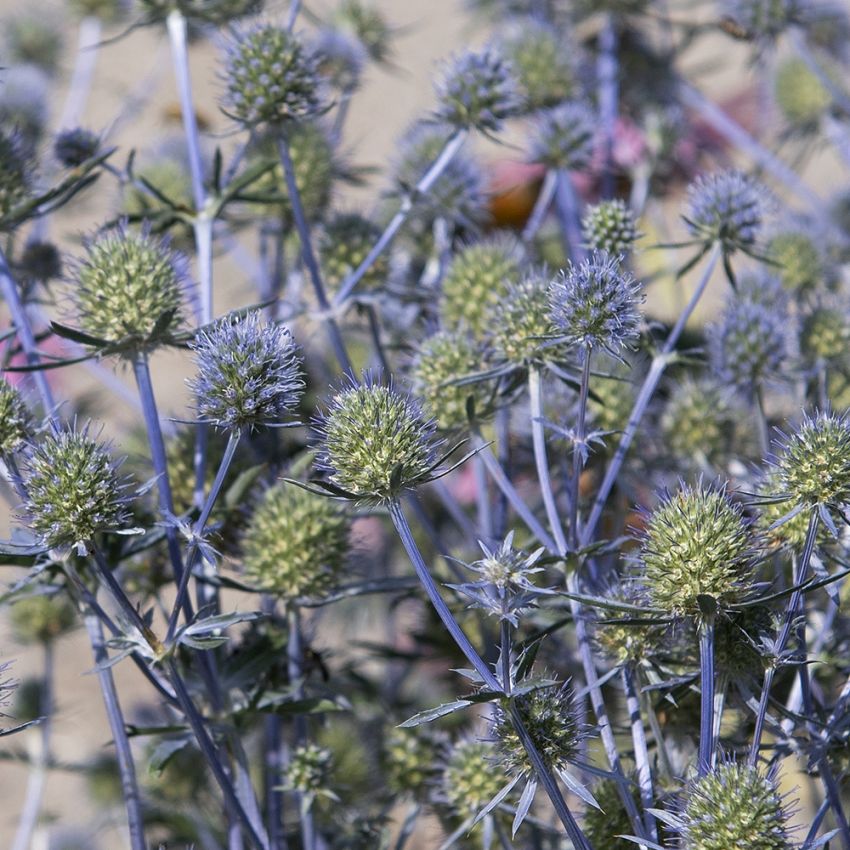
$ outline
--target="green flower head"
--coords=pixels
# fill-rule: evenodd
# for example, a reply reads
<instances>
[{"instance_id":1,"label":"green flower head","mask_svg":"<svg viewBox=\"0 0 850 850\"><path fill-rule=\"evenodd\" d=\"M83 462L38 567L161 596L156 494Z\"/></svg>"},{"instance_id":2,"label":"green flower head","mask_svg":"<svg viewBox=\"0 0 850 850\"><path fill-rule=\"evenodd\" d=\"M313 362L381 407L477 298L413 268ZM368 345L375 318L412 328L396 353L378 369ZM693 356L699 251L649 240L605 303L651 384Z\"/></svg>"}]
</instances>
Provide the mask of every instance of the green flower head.
<instances>
[{"instance_id":1,"label":"green flower head","mask_svg":"<svg viewBox=\"0 0 850 850\"><path fill-rule=\"evenodd\" d=\"M682 485L674 494L665 494L659 506L648 515L641 548L642 580L647 590L650 604L680 617L701 615L700 597L712 597L720 606L740 600L747 593L754 554L750 529L740 507L731 501L724 489L700 483L695 486Z\"/></svg>"},{"instance_id":2,"label":"green flower head","mask_svg":"<svg viewBox=\"0 0 850 850\"><path fill-rule=\"evenodd\" d=\"M489 803L505 784L505 777L498 771L493 769L496 754L493 746L485 742L469 740L462 740L455 744L448 755L442 777L442 790L448 804L464 819L474 816Z\"/></svg>"},{"instance_id":3,"label":"green flower head","mask_svg":"<svg viewBox=\"0 0 850 850\"><path fill-rule=\"evenodd\" d=\"M28 409L19 391L5 380L0 379L0 457L9 455L20 449L25 441L31 437L34 424Z\"/></svg>"},{"instance_id":4,"label":"green flower head","mask_svg":"<svg viewBox=\"0 0 850 850\"><path fill-rule=\"evenodd\" d=\"M76 621L76 612L67 597L59 591L55 593L41 593L24 598L14 603L11 609L10 616L14 636L17 641L24 644L38 643L43 644L50 643L72 628Z\"/></svg>"}]
</instances>

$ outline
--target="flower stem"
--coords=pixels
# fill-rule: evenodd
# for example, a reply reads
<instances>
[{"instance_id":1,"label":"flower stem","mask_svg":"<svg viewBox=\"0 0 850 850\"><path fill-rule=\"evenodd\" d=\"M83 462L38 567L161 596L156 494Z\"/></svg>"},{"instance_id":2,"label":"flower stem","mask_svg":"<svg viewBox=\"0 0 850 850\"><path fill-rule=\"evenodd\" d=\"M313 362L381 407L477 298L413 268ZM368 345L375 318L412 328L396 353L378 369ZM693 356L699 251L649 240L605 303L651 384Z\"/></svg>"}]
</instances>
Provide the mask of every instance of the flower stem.
<instances>
[{"instance_id":1,"label":"flower stem","mask_svg":"<svg viewBox=\"0 0 850 850\"><path fill-rule=\"evenodd\" d=\"M721 244L715 242L693 295L668 336L660 352L654 357L648 373L639 392L626 426L621 437L614 456L609 463L603 480L580 539L581 546L586 546L592 539L611 491L617 479L629 448L648 407L650 401L667 366L672 353L686 324L702 296L721 255Z\"/></svg>"},{"instance_id":2,"label":"flower stem","mask_svg":"<svg viewBox=\"0 0 850 850\"><path fill-rule=\"evenodd\" d=\"M644 810L644 824L647 834L653 841L657 841L657 831L654 819L648 810L654 805L654 796L651 767L645 728L642 717L637 677L637 671L633 665L626 664L620 669L626 701L626 706L630 724L641 803Z\"/></svg>"},{"instance_id":3,"label":"flower stem","mask_svg":"<svg viewBox=\"0 0 850 850\"><path fill-rule=\"evenodd\" d=\"M699 632L701 711L698 762L698 775L703 776L712 771L714 758L714 722L715 658L714 652L715 624L713 615L701 616L698 626Z\"/></svg>"},{"instance_id":4,"label":"flower stem","mask_svg":"<svg viewBox=\"0 0 850 850\"><path fill-rule=\"evenodd\" d=\"M81 119L90 90L98 55L98 46L101 39L102 24L99 18L93 14L82 19L79 26L77 50L67 92L57 127L61 130L75 128L81 123Z\"/></svg>"},{"instance_id":5,"label":"flower stem","mask_svg":"<svg viewBox=\"0 0 850 850\"><path fill-rule=\"evenodd\" d=\"M602 195L603 199L614 198L614 140L619 109L619 60L618 56L619 36L614 15L609 12L605 17L598 39L597 79L599 111L603 134L603 154Z\"/></svg>"},{"instance_id":6,"label":"flower stem","mask_svg":"<svg viewBox=\"0 0 850 850\"><path fill-rule=\"evenodd\" d=\"M582 237L580 203L570 173L565 170L558 170L556 178L556 190L555 201L561 228L562 242L566 256L575 263L580 263L585 254Z\"/></svg>"},{"instance_id":7,"label":"flower stem","mask_svg":"<svg viewBox=\"0 0 850 850\"><path fill-rule=\"evenodd\" d=\"M144 824L132 753L127 735L123 716L111 668L104 666L108 659L101 622L94 613L89 612L84 616L84 620L95 661L98 667L97 674L115 747L122 788L122 793L127 812L130 843L132 850L146 850L147 845L144 834Z\"/></svg>"},{"instance_id":8,"label":"flower stem","mask_svg":"<svg viewBox=\"0 0 850 850\"><path fill-rule=\"evenodd\" d=\"M441 152L413 190L405 195L398 210L368 254L358 267L345 278L334 300L334 305L339 305L346 301L359 282L390 244L408 217L418 197L427 193L456 155L466 138L467 132L459 129L447 141Z\"/></svg>"},{"instance_id":9,"label":"flower stem","mask_svg":"<svg viewBox=\"0 0 850 850\"><path fill-rule=\"evenodd\" d=\"M576 430L573 443L573 456L572 475L570 481L571 488L570 497L570 544L573 551L577 548L580 537L579 520L580 479L585 460L585 449L587 405L589 392L591 350L588 346L583 353L583 363L579 397L579 403Z\"/></svg>"},{"instance_id":10,"label":"flower stem","mask_svg":"<svg viewBox=\"0 0 850 850\"><path fill-rule=\"evenodd\" d=\"M554 199L558 181L557 172L551 169L546 172L533 209L522 232L521 238L524 243L530 243L535 237L543 223Z\"/></svg>"},{"instance_id":11,"label":"flower stem","mask_svg":"<svg viewBox=\"0 0 850 850\"><path fill-rule=\"evenodd\" d=\"M324 321L337 361L344 372L353 377L354 371L343 341L341 333L335 319L329 313L330 307L317 258L314 249L310 231L297 184L295 171L286 137L281 134L277 141L279 155L283 169L294 220L301 244L301 253L309 274L320 310L324 313Z\"/></svg>"}]
</instances>

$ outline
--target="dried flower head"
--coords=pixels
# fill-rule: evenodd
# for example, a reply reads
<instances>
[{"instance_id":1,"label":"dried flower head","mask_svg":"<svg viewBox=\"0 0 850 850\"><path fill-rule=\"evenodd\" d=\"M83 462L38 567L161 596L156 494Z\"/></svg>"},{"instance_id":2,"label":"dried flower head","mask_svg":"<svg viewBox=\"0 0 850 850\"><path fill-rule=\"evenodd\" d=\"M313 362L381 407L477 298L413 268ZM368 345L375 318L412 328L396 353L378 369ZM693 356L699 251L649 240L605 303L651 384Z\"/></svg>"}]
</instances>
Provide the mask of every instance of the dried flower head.
<instances>
[{"instance_id":1,"label":"dried flower head","mask_svg":"<svg viewBox=\"0 0 850 850\"><path fill-rule=\"evenodd\" d=\"M789 317L783 308L782 300L768 306L745 298L734 298L729 303L718 322L709 329L709 352L712 369L722 382L749 391L764 384L781 380L790 356Z\"/></svg>"},{"instance_id":2,"label":"dried flower head","mask_svg":"<svg viewBox=\"0 0 850 850\"><path fill-rule=\"evenodd\" d=\"M502 298L494 304L488 312L488 332L487 337L495 361L521 366L553 356L559 350L546 342L558 333L551 318L550 303L551 278L545 268L530 269L519 281L509 283Z\"/></svg>"},{"instance_id":3,"label":"dried flower head","mask_svg":"<svg viewBox=\"0 0 850 850\"><path fill-rule=\"evenodd\" d=\"M3 379L0 379L0 457L5 457L12 454L22 448L24 442L32 437L34 426L34 422L25 402L17 388Z\"/></svg>"},{"instance_id":4,"label":"dried flower head","mask_svg":"<svg viewBox=\"0 0 850 850\"><path fill-rule=\"evenodd\" d=\"M415 486L427 478L434 465L433 423L424 418L417 403L391 386L384 386L368 378L364 384L351 386L335 394L320 424L324 446L323 464L329 473L330 482L359 501L370 503L380 503L398 498L404 489Z\"/></svg>"},{"instance_id":5,"label":"dried flower head","mask_svg":"<svg viewBox=\"0 0 850 850\"><path fill-rule=\"evenodd\" d=\"M700 483L694 486L683 485L673 494L664 494L661 504L648 515L641 548L642 578L651 604L676 616L699 616L701 596L710 596L721 606L742 599L748 591L753 559L753 541L748 523L739 506L731 501L724 489Z\"/></svg>"},{"instance_id":6,"label":"dried flower head","mask_svg":"<svg viewBox=\"0 0 850 850\"><path fill-rule=\"evenodd\" d=\"M539 687L522 696L516 697L516 704L527 731L541 756L547 768L561 774L579 754L584 735L574 703L574 694L568 682L560 685L548 685ZM502 706L495 710L491 729L500 765L509 776L532 776L534 771L529 755L516 730L509 714Z\"/></svg>"},{"instance_id":7,"label":"dried flower head","mask_svg":"<svg viewBox=\"0 0 850 850\"><path fill-rule=\"evenodd\" d=\"M558 332L568 344L585 350L601 348L615 355L639 337L642 318L638 306L643 298L640 284L621 266L620 258L595 251L579 265L572 264L555 279L550 291L552 318Z\"/></svg>"},{"instance_id":8,"label":"dried flower head","mask_svg":"<svg viewBox=\"0 0 850 850\"><path fill-rule=\"evenodd\" d=\"M366 257L381 235L381 228L373 221L358 213L338 213L325 223L317 241L317 247L326 285L333 290L338 289L341 284L360 264ZM390 271L390 262L387 253L382 253L364 276L359 286L362 291L372 291L385 285Z\"/></svg>"},{"instance_id":9,"label":"dried flower head","mask_svg":"<svg viewBox=\"0 0 850 850\"><path fill-rule=\"evenodd\" d=\"M681 834L684 845L689 850L727 850L734 847L745 847L749 850L789 850L792 846L787 822L789 815L773 779L746 765L727 762L719 765L716 770L700 778L688 788L681 814Z\"/></svg>"},{"instance_id":10,"label":"dried flower head","mask_svg":"<svg viewBox=\"0 0 850 850\"><path fill-rule=\"evenodd\" d=\"M471 400L477 417L486 412L491 393L487 384L482 382L468 383L456 383L460 379L481 371L484 362L481 348L466 336L450 331L442 331L430 337L421 345L412 374L414 389L423 402L424 412L435 420L437 427L446 431L466 428L468 424L468 404Z\"/></svg>"},{"instance_id":11,"label":"dried flower head","mask_svg":"<svg viewBox=\"0 0 850 850\"><path fill-rule=\"evenodd\" d=\"M850 424L844 415L822 412L810 416L806 415L796 430L784 439L775 462L781 492L787 495L793 505L839 507L850 502Z\"/></svg>"},{"instance_id":12,"label":"dried flower head","mask_svg":"<svg viewBox=\"0 0 850 850\"><path fill-rule=\"evenodd\" d=\"M720 242L727 254L739 249L750 250L755 244L765 217L767 204L765 189L751 177L739 171L731 170L698 177L688 190L688 207L685 221L693 236L708 243Z\"/></svg>"},{"instance_id":13,"label":"dried flower head","mask_svg":"<svg viewBox=\"0 0 850 850\"><path fill-rule=\"evenodd\" d=\"M637 230L634 214L624 201L616 199L601 202L588 207L582 222L583 236L588 247L615 256L629 254L640 234Z\"/></svg>"},{"instance_id":14,"label":"dried flower head","mask_svg":"<svg viewBox=\"0 0 850 850\"><path fill-rule=\"evenodd\" d=\"M475 816L501 789L505 783L504 776L493 769L494 749L492 745L484 742L469 740L461 740L454 745L448 755L442 777L442 790L448 804L464 819Z\"/></svg>"},{"instance_id":15,"label":"dried flower head","mask_svg":"<svg viewBox=\"0 0 850 850\"><path fill-rule=\"evenodd\" d=\"M509 284L519 279L521 264L521 249L516 239L506 234L499 234L461 247L453 257L443 280L440 313L443 325L452 330L462 329L481 340L490 326L489 310L503 299Z\"/></svg>"},{"instance_id":16,"label":"dried flower head","mask_svg":"<svg viewBox=\"0 0 850 850\"><path fill-rule=\"evenodd\" d=\"M254 586L287 601L292 601L305 596L320 596L330 589L343 567L349 548L350 519L333 501L283 481L267 490L254 511L242 540L244 573Z\"/></svg>"},{"instance_id":17,"label":"dried flower head","mask_svg":"<svg viewBox=\"0 0 850 850\"><path fill-rule=\"evenodd\" d=\"M72 430L50 431L34 444L22 472L27 495L24 510L30 526L46 547L61 550L75 547L83 553L98 532L120 529L126 518L126 504L125 487L105 445L92 440L85 429L81 431Z\"/></svg>"},{"instance_id":18,"label":"dried flower head","mask_svg":"<svg viewBox=\"0 0 850 850\"><path fill-rule=\"evenodd\" d=\"M536 16L514 20L499 41L499 48L511 64L512 71L515 77L522 105L526 111L531 112L556 106L571 98L579 88L573 60L575 53L571 45L564 45L564 32L549 26Z\"/></svg>"},{"instance_id":19,"label":"dried flower head","mask_svg":"<svg viewBox=\"0 0 850 850\"><path fill-rule=\"evenodd\" d=\"M21 599L12 605L10 616L14 639L23 644L39 643L49 644L73 628L76 621L76 610L62 591L38 593Z\"/></svg>"},{"instance_id":20,"label":"dried flower head","mask_svg":"<svg viewBox=\"0 0 850 850\"><path fill-rule=\"evenodd\" d=\"M73 296L82 329L93 337L130 352L150 349L169 341L181 325L185 294L185 258L170 248L169 244L146 230L132 231L123 227L105 233L87 242L85 257L77 263Z\"/></svg>"},{"instance_id":21,"label":"dried flower head","mask_svg":"<svg viewBox=\"0 0 850 850\"><path fill-rule=\"evenodd\" d=\"M307 119L323 109L323 100L317 58L299 39L285 28L270 24L262 24L239 31L229 45L226 53L224 74L226 83L225 107L228 114L249 128L262 124L277 125Z\"/></svg>"},{"instance_id":22,"label":"dried flower head","mask_svg":"<svg viewBox=\"0 0 850 850\"><path fill-rule=\"evenodd\" d=\"M576 100L548 110L540 115L536 123L530 154L531 161L544 165L548 168L569 171L576 171L584 169L589 165L592 155L597 125L597 119L590 107Z\"/></svg>"},{"instance_id":23,"label":"dried flower head","mask_svg":"<svg viewBox=\"0 0 850 850\"><path fill-rule=\"evenodd\" d=\"M288 328L283 325L265 322L259 311L253 311L242 317L224 317L209 328L200 332L191 346L194 352L198 375L188 383L195 395L199 418L222 428L233 430L252 429L265 425L276 425L296 407L304 391L300 352Z\"/></svg>"},{"instance_id":24,"label":"dried flower head","mask_svg":"<svg viewBox=\"0 0 850 850\"><path fill-rule=\"evenodd\" d=\"M498 131L504 120L513 116L518 110L519 102L510 66L499 53L490 48L479 52L468 51L453 59L443 67L441 79L437 86L438 101L437 118L459 129L475 129L487 132Z\"/></svg>"}]
</instances>

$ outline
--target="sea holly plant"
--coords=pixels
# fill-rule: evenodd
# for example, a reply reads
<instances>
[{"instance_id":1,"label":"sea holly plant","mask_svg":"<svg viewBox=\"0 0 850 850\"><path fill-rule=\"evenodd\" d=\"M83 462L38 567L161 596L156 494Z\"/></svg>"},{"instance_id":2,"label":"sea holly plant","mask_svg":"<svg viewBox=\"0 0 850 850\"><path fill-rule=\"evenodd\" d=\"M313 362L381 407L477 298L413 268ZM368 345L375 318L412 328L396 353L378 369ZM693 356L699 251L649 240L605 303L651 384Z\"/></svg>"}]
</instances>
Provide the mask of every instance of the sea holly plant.
<instances>
[{"instance_id":1,"label":"sea holly plant","mask_svg":"<svg viewBox=\"0 0 850 850\"><path fill-rule=\"evenodd\" d=\"M850 847L850 671L847 667L850 473L850 228L846 11L834 4L723 2L702 10L651 0L456 0L432 44L428 4L348 0L270 5L253 0L73 0L69 18L8 11L0 92L0 494L4 500L0 610L10 640L0 661L1 755L17 794L0 829L2 846L320 850L451 848L775 850ZM155 86L162 62L143 46L161 30L174 70ZM70 774L81 803L69 814L52 805ZM386 75L408 87L399 126ZM96 689L107 724L92 722L87 692ZM68 705L83 705L69 750Z\"/></svg>"}]
</instances>

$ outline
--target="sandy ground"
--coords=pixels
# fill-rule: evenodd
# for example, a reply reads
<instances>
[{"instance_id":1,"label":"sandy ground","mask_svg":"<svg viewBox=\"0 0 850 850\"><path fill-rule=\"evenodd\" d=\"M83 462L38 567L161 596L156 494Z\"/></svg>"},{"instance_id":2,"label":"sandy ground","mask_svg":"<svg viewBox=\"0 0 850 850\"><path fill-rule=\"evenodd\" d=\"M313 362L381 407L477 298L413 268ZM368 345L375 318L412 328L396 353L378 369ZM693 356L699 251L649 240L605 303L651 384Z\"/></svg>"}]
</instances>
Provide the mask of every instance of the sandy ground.
<instances>
[{"instance_id":1,"label":"sandy ground","mask_svg":"<svg viewBox=\"0 0 850 850\"><path fill-rule=\"evenodd\" d=\"M369 71L364 89L354 101L345 143L356 163L384 167L400 132L434 102L430 78L438 59L482 36L462 14L460 0L383 0L379 3L399 29L395 57L399 69ZM126 111L109 140L125 152L134 145L143 149L165 134L180 133L179 115L164 28L148 28L102 48L84 123L94 128L108 127L117 116ZM54 753L60 760L72 762L86 759L110 740L95 678L87 674L92 665L87 642L80 632L72 639L61 643L57 653L58 709L55 721ZM50 776L45 797L45 820L69 828L99 820L97 840L86 847L119 850L125 846L112 812L93 812L80 779L63 771ZM218 49L208 42L192 47L192 72L200 113L225 148L232 145L226 120L219 113L215 102L220 90L216 77ZM139 419L134 408L114 395L104 393L82 367L75 367L66 378L76 391L94 392L95 407L108 421L108 433L118 433ZM27 769L4 762L0 771L0 846L9 846L24 793ZM155 382L163 396L165 412L180 412L185 396L182 378L187 373L184 358L159 354L154 361ZM74 206L73 216L60 215L52 222L53 235L71 246L106 213L93 193ZM250 283L235 264L225 259L216 264L218 309L254 301ZM13 673L22 678L40 671L39 652L13 644L6 624L0 616L0 661L14 661ZM147 687L129 663L122 663L114 670L128 715L132 717L137 698L147 694ZM56 7L41 6L34 0L0 0L0 18L43 9L54 15ZM713 80L718 90L742 84L746 78L741 65L726 61L723 73ZM835 184L836 166L829 160L816 175L815 185L825 190ZM67 25L63 71L65 80L73 57L77 28ZM365 203L375 186L351 192L345 204ZM27 747L30 739L25 735L10 739L1 750L8 752ZM268 9L271 17L286 11L287 4L278 0ZM51 109L58 115L64 93L60 83ZM0 511L0 527L8 527L11 515L4 506ZM47 827L39 830L37 849L46 848ZM724 56L727 60L729 44L723 41ZM116 377L129 386L127 374Z\"/></svg>"}]
</instances>

